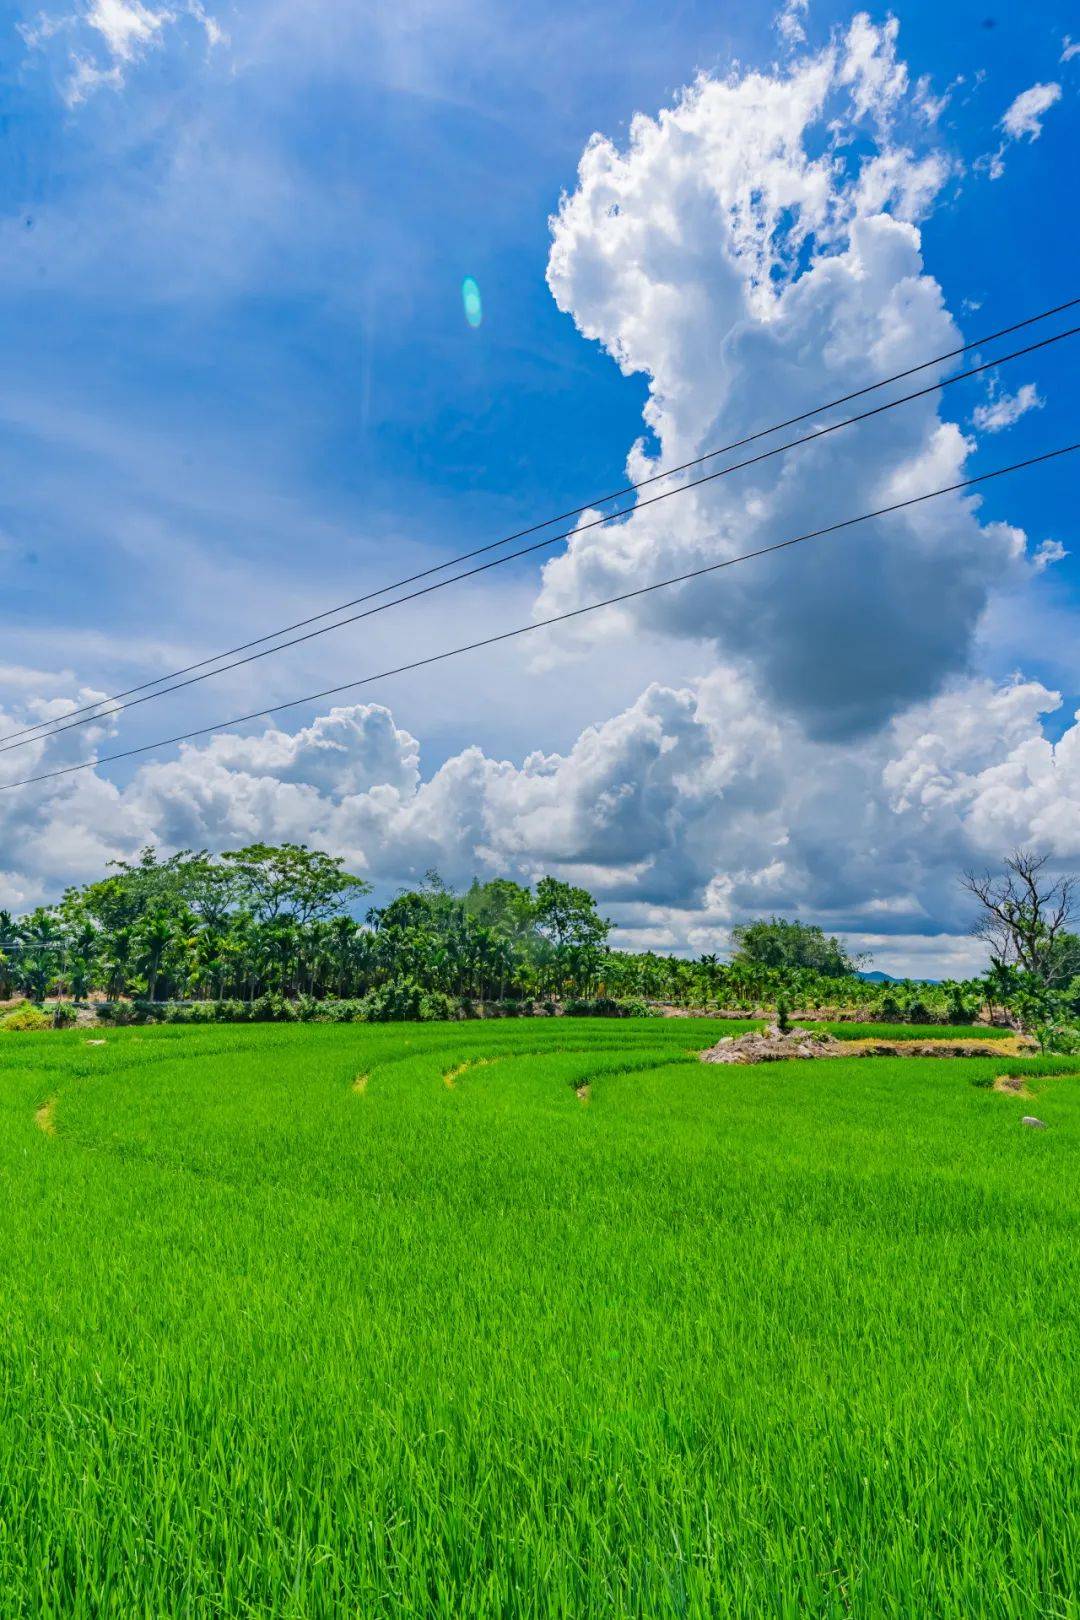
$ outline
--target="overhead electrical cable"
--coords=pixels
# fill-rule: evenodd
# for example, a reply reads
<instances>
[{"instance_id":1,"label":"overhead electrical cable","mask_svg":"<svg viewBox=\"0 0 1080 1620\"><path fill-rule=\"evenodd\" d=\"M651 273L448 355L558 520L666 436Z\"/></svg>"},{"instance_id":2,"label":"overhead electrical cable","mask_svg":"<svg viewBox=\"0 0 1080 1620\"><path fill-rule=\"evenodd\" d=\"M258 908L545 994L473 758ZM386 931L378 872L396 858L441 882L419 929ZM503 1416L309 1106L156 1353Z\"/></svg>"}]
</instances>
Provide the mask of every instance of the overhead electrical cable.
<instances>
[{"instance_id":1,"label":"overhead electrical cable","mask_svg":"<svg viewBox=\"0 0 1080 1620\"><path fill-rule=\"evenodd\" d=\"M9 791L127 759L284 712L395 676L430 666L471 651L482 649L680 584L853 527L859 524L1080 451L1079 441L1000 468L851 517L789 539L630 590L602 600L328 688L153 742L0 785L0 791Z\"/></svg>"},{"instance_id":2,"label":"overhead electrical cable","mask_svg":"<svg viewBox=\"0 0 1080 1620\"><path fill-rule=\"evenodd\" d=\"M32 736L18 733L0 742L0 754L47 740L69 731L113 716L343 628L551 546L613 519L603 516L569 531L558 533L386 602L256 652L251 652L217 668L191 676L159 691L145 694L115 708L103 710L104 700L90 712L53 721L51 729ZM632 510L635 514L654 504L808 444L892 410L897 407L1079 333L1079 325L964 371L779 445L638 502Z\"/></svg>"},{"instance_id":3,"label":"overhead electrical cable","mask_svg":"<svg viewBox=\"0 0 1080 1620\"><path fill-rule=\"evenodd\" d=\"M763 438L845 404L953 358L1059 314L1080 304L1079 296L1063 302L997 331L968 342L925 361L802 412L682 463L659 471L646 478L562 512L542 521L370 591L332 607L158 677L146 681L71 711L63 718L69 721L85 714L101 719L113 711L106 707L155 687L166 688L153 696L163 696L179 687L165 685L169 682L179 682L182 677L284 636L395 590L400 589L535 533L542 529L577 516L707 462L717 457L745 447ZM23 737L30 738L41 732L51 734L57 720L53 717L9 734L3 741L10 746ZM602 516L571 532L576 533L590 527L614 521L650 503L642 502L636 506ZM1013 355L999 358L976 370L987 369L1017 356ZM696 486L696 482L679 486L671 495ZM555 543L567 535L551 537L549 543ZM958 377L933 385L944 386L947 381L962 380ZM1053 342L1072 332L1059 335L1048 341ZM207 677L222 672L214 669ZM1031 352L1025 348L1016 354Z\"/></svg>"}]
</instances>

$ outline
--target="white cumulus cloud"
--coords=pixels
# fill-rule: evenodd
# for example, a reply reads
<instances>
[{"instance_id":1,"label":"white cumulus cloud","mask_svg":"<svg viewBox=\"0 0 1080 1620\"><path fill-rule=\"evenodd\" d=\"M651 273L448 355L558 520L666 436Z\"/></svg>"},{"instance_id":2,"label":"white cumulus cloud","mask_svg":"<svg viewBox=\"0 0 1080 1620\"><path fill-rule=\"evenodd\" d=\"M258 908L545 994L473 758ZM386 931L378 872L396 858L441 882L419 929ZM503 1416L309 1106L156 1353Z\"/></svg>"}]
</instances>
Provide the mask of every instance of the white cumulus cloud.
<instances>
[{"instance_id":1,"label":"white cumulus cloud","mask_svg":"<svg viewBox=\"0 0 1080 1620\"><path fill-rule=\"evenodd\" d=\"M1037 140L1042 131L1042 121L1045 114L1061 97L1061 86L1056 83L1037 83L1018 95L1007 109L1001 121L1003 130L1014 141L1026 136L1031 141Z\"/></svg>"},{"instance_id":2,"label":"white cumulus cloud","mask_svg":"<svg viewBox=\"0 0 1080 1620\"><path fill-rule=\"evenodd\" d=\"M581 160L577 184L554 220L548 279L557 301L587 337L601 341L625 372L644 373L650 390L644 418L654 442L632 447L627 470L635 480L731 441L783 414L806 410L956 346L960 335L924 259L918 222L950 173L947 156L892 137L906 104L907 72L896 56L896 23L877 28L861 15L842 38L782 70L698 82L658 118L635 118L625 150L596 135ZM751 670L766 695L819 735L850 735L872 729L967 668L975 630L990 594L1019 563L1014 530L979 524L977 498L955 494L846 533L645 598L603 626L609 636L636 625L708 645ZM687 572L964 479L971 442L949 418L949 399L930 395L893 412L656 505L643 504L619 526L581 531L545 571L537 615L560 612L647 581ZM862 155L841 164L835 150L858 142Z\"/></svg>"},{"instance_id":3,"label":"white cumulus cloud","mask_svg":"<svg viewBox=\"0 0 1080 1620\"><path fill-rule=\"evenodd\" d=\"M1054 564L1063 560L1069 553L1059 540L1050 538L1042 541L1035 550L1032 556L1032 567L1037 573L1041 573Z\"/></svg>"},{"instance_id":4,"label":"white cumulus cloud","mask_svg":"<svg viewBox=\"0 0 1080 1620\"><path fill-rule=\"evenodd\" d=\"M1061 85L1056 83L1036 83L1015 97L1002 117L1000 125L1005 137L996 150L977 160L976 167L987 170L990 180L1000 179L1004 172L1004 159L1007 145L1026 136L1030 144L1041 136L1045 113L1062 97Z\"/></svg>"},{"instance_id":5,"label":"white cumulus cloud","mask_svg":"<svg viewBox=\"0 0 1080 1620\"><path fill-rule=\"evenodd\" d=\"M961 680L899 716L868 742L811 741L797 722L771 711L745 675L724 666L679 687L654 684L622 712L583 731L565 752L535 752L516 763L469 746L426 775L419 742L379 703L341 706L292 732L272 726L253 736L221 735L182 747L176 760L145 762L122 788L91 771L0 794L0 841L6 853L0 905L19 908L56 895L67 881L99 875L109 859L131 856L144 843L224 849L255 839L300 840L332 850L384 887L415 881L432 865L457 884L500 873L531 881L548 870L592 886L631 939L701 949L723 942L734 921L775 910L816 918L857 938L938 940L964 931L965 913L956 875L966 864L991 861L1014 844L1031 842L1065 863L1080 859L1080 720L1054 745L1043 734L1040 718L1060 705L1058 696L1036 681ZM33 747L38 770L87 758L106 728L96 737L78 733ZM40 717L50 706L30 703L17 718ZM10 755L2 757L6 781L16 778Z\"/></svg>"},{"instance_id":6,"label":"white cumulus cloud","mask_svg":"<svg viewBox=\"0 0 1080 1620\"><path fill-rule=\"evenodd\" d=\"M972 418L975 427L982 431L996 433L1012 425L1029 411L1043 408L1045 403L1033 383L1025 383L1013 394L994 391L988 403L975 408Z\"/></svg>"},{"instance_id":7,"label":"white cumulus cloud","mask_svg":"<svg viewBox=\"0 0 1080 1620\"><path fill-rule=\"evenodd\" d=\"M807 917L869 945L890 965L936 971L974 966L958 871L1030 842L1065 864L1080 862L1080 719L1053 744L1042 726L1061 700L1038 680L989 681L972 671L979 626L1004 587L1018 600L1066 550L1057 539L1032 548L1016 522L980 520L978 496L958 494L588 619L588 637L559 632L551 657L584 662L566 675L586 691L606 649L627 662L659 644L674 676L607 706L556 751L537 714L535 751L504 758L476 744L426 766L422 742L381 703L341 705L297 728L213 736L112 782L97 769L6 792L3 784L107 751L116 716L0 756L0 904L22 909L149 843L221 849L259 838L319 844L385 887L414 881L433 865L458 884L502 872L528 881L549 870L591 885L630 943L721 948L734 921L776 910ZM957 346L959 329L925 258L920 225L955 171L934 140L925 81L911 85L893 20L879 27L862 14L820 51L802 51L792 30L787 67L702 78L655 117L636 117L625 148L594 135L553 224L548 280L559 306L648 390L642 436L626 453L634 480ZM575 537L545 569L534 609L540 617L712 563L964 478L973 445L946 393L920 401ZM0 672L0 736L101 697L52 698L71 678L17 669ZM1032 382L980 406L974 426L991 432L1042 403ZM121 73L127 62L99 30L102 52L88 70ZM132 53L153 49L162 29L125 35ZM835 418L815 413L802 432Z\"/></svg>"}]
</instances>

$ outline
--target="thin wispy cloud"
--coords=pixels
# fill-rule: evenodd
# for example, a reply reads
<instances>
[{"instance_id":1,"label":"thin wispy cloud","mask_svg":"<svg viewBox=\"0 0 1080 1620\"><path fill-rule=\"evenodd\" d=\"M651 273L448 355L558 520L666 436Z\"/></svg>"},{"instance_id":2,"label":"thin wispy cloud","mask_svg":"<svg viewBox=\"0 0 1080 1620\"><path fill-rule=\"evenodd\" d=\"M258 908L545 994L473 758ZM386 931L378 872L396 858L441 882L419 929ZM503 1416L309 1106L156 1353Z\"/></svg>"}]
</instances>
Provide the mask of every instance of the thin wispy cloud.
<instances>
[{"instance_id":1,"label":"thin wispy cloud","mask_svg":"<svg viewBox=\"0 0 1080 1620\"><path fill-rule=\"evenodd\" d=\"M152 7L139 0L92 0L87 8L62 14L41 13L34 22L19 25L20 34L30 51L60 50L61 73L60 92L68 107L77 108L99 89L122 90L129 72L162 44L168 32L186 21L197 25L210 48L227 43L227 35L217 20L206 11L200 0L185 0L177 7Z\"/></svg>"},{"instance_id":2,"label":"thin wispy cloud","mask_svg":"<svg viewBox=\"0 0 1080 1620\"><path fill-rule=\"evenodd\" d=\"M774 27L783 44L791 50L806 42L806 22L809 6L809 0L786 0L786 3L774 19Z\"/></svg>"}]
</instances>

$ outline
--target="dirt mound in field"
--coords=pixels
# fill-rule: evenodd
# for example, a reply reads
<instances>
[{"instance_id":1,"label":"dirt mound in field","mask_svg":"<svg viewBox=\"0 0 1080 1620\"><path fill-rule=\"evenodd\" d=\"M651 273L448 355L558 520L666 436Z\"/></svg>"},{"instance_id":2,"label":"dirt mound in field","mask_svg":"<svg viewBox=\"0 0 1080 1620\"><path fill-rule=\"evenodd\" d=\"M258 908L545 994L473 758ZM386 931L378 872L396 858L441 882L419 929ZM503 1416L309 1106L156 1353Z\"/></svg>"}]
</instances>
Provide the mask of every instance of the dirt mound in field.
<instances>
[{"instance_id":1,"label":"dirt mound in field","mask_svg":"<svg viewBox=\"0 0 1080 1620\"><path fill-rule=\"evenodd\" d=\"M971 1039L923 1041L839 1040L822 1031L793 1028L785 1034L775 1024L766 1030L726 1037L700 1055L708 1063L748 1064L795 1059L877 1057L892 1056L948 1058L1015 1055L1002 1040L985 1042Z\"/></svg>"},{"instance_id":2,"label":"dirt mound in field","mask_svg":"<svg viewBox=\"0 0 1080 1620\"><path fill-rule=\"evenodd\" d=\"M784 1034L775 1024L764 1031L755 1031L736 1036L724 1037L712 1048L701 1054L703 1061L712 1063L747 1064L793 1059L829 1057L842 1054L846 1044L824 1032L793 1029Z\"/></svg>"}]
</instances>

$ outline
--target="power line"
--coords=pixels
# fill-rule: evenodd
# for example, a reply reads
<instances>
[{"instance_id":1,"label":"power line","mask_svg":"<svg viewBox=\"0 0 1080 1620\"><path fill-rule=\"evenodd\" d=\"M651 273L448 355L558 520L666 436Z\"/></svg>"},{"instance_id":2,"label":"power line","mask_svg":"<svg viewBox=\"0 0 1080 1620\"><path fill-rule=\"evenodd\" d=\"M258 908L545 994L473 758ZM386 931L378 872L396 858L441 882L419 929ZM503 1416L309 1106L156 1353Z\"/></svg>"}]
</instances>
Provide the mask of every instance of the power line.
<instances>
[{"instance_id":1,"label":"power line","mask_svg":"<svg viewBox=\"0 0 1080 1620\"><path fill-rule=\"evenodd\" d=\"M937 365L957 356L1042 321L1080 304L1078 296L913 366L765 428L685 462L661 471L537 523L310 616L243 643L69 712L67 720L86 714L94 718L105 718L101 711L108 705L180 678L300 629L365 602L412 584L558 523L577 516L594 507L603 505L755 442L772 434ZM45 720L8 735L5 741L10 746L18 739L44 732L50 734L55 721ZM575 531L613 521L626 512L613 512ZM670 493L677 493L696 486L689 483ZM153 696L162 696L178 687L169 687ZM558 535L545 543L555 543L567 535ZM987 364L992 365L1005 363L1009 356ZM225 671L214 670L205 677ZM631 511L649 503L641 502Z\"/></svg>"},{"instance_id":2,"label":"power line","mask_svg":"<svg viewBox=\"0 0 1080 1620\"><path fill-rule=\"evenodd\" d=\"M661 590L721 571L732 566L849 528L855 525L1052 460L1080 450L1080 441L835 523L782 541L544 619L294 699L167 738L2 785L0 791L12 790L112 763L267 717L394 676L423 668L469 652L493 645Z\"/></svg>"},{"instance_id":3,"label":"power line","mask_svg":"<svg viewBox=\"0 0 1080 1620\"><path fill-rule=\"evenodd\" d=\"M188 678L156 692L149 693L104 714L96 712L64 717L64 723L52 722L52 729L32 736L19 733L0 742L0 754L40 742L163 697L332 632L556 544L569 537L613 520L609 515L535 542L529 545L350 616L262 650ZM1059 342L1080 332L1079 325L936 382L795 439L636 503L634 512L813 442L1020 357Z\"/></svg>"}]
</instances>

